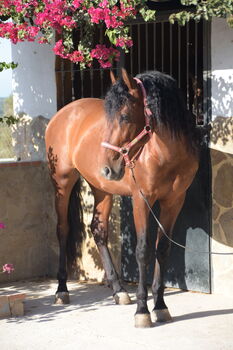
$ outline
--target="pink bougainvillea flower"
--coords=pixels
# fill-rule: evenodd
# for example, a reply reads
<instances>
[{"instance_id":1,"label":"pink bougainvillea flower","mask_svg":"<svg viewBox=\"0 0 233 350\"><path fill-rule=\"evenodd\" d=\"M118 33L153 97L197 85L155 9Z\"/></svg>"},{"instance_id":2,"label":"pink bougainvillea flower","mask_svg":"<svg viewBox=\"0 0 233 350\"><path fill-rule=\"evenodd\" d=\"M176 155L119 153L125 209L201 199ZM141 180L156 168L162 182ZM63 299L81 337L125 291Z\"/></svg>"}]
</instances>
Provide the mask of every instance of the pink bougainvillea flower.
<instances>
[{"instance_id":1,"label":"pink bougainvillea flower","mask_svg":"<svg viewBox=\"0 0 233 350\"><path fill-rule=\"evenodd\" d=\"M14 267L13 264L5 264L4 266L3 264L2 271L9 274L13 272L14 271Z\"/></svg>"},{"instance_id":2,"label":"pink bougainvillea flower","mask_svg":"<svg viewBox=\"0 0 233 350\"><path fill-rule=\"evenodd\" d=\"M96 45L95 49L91 50L90 54L92 58L93 58L97 59L99 63L102 68L111 68L113 60L117 61L119 60L120 52L117 50L111 47L108 48L104 45L99 44L97 45Z\"/></svg>"},{"instance_id":3,"label":"pink bougainvillea flower","mask_svg":"<svg viewBox=\"0 0 233 350\"><path fill-rule=\"evenodd\" d=\"M100 66L103 68L111 68L112 67L112 63L109 61L103 62L105 61L99 60Z\"/></svg>"},{"instance_id":4,"label":"pink bougainvillea flower","mask_svg":"<svg viewBox=\"0 0 233 350\"><path fill-rule=\"evenodd\" d=\"M82 62L84 60L84 56L83 56L82 52L76 50L74 51L70 54L68 55L68 59L71 59L69 60L76 63L77 62Z\"/></svg>"},{"instance_id":5,"label":"pink bougainvillea flower","mask_svg":"<svg viewBox=\"0 0 233 350\"><path fill-rule=\"evenodd\" d=\"M0 222L0 229L4 229L6 227L4 223Z\"/></svg>"},{"instance_id":6,"label":"pink bougainvillea flower","mask_svg":"<svg viewBox=\"0 0 233 350\"><path fill-rule=\"evenodd\" d=\"M104 0L99 3L99 7L106 8L109 4L108 0Z\"/></svg>"},{"instance_id":7,"label":"pink bougainvillea flower","mask_svg":"<svg viewBox=\"0 0 233 350\"><path fill-rule=\"evenodd\" d=\"M84 0L73 0L72 6L76 9L80 7Z\"/></svg>"},{"instance_id":8,"label":"pink bougainvillea flower","mask_svg":"<svg viewBox=\"0 0 233 350\"><path fill-rule=\"evenodd\" d=\"M119 37L116 41L116 46L121 47L132 47L133 45L133 41L131 39L122 37Z\"/></svg>"}]
</instances>

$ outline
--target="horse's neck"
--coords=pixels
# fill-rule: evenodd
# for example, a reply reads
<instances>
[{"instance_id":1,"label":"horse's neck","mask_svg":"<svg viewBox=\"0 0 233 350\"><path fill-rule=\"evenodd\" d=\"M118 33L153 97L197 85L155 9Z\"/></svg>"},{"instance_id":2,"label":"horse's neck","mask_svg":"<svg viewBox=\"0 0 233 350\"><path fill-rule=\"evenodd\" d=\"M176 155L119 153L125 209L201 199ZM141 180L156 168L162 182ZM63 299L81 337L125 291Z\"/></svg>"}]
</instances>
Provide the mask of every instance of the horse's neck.
<instances>
[{"instance_id":1,"label":"horse's neck","mask_svg":"<svg viewBox=\"0 0 233 350\"><path fill-rule=\"evenodd\" d=\"M186 149L185 145L186 143L184 137L178 138L172 137L171 132L164 130L160 132L153 132L151 137L149 141L145 145L142 152L142 157L144 161L157 162L163 164L166 162L170 162L174 157L181 156L186 153Z\"/></svg>"}]
</instances>

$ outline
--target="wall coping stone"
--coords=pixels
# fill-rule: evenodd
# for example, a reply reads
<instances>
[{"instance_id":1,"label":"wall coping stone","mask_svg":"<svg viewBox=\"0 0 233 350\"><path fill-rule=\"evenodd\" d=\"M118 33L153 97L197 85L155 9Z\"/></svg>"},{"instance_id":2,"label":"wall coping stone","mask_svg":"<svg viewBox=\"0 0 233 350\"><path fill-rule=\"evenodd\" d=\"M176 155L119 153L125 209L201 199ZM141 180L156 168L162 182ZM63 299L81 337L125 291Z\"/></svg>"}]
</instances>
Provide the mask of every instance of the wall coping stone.
<instances>
[{"instance_id":1,"label":"wall coping stone","mask_svg":"<svg viewBox=\"0 0 233 350\"><path fill-rule=\"evenodd\" d=\"M10 167L25 166L41 166L39 165L46 163L43 161L21 161L23 162L19 161L17 161L12 162L0 162L0 168Z\"/></svg>"}]
</instances>

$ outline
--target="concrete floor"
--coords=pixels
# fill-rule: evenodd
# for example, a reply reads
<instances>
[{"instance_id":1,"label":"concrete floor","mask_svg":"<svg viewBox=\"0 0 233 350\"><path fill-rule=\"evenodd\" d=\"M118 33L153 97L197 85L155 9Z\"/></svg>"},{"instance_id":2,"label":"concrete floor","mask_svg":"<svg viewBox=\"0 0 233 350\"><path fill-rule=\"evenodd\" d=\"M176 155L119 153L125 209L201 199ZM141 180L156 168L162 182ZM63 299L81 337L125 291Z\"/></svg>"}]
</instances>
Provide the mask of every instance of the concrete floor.
<instances>
[{"instance_id":1,"label":"concrete floor","mask_svg":"<svg viewBox=\"0 0 233 350\"><path fill-rule=\"evenodd\" d=\"M69 282L69 287L71 299L71 304L66 306L53 305L54 293L56 286L56 281L38 281L19 283L0 289L18 291L27 294L25 305L25 316L20 318L10 318L0 320L0 350L44 350L48 349L107 350L147 350L151 349L176 350L188 349L203 350L233 350L233 298L196 293L186 292L170 289L166 290L166 302L173 317L173 322L165 324L154 324L152 328L146 329L134 329L135 295L135 286L127 286L133 301L131 305L123 306L115 305L109 289L103 285L91 284L81 284L74 282ZM154 308L150 292L148 302L150 309Z\"/></svg>"}]
</instances>

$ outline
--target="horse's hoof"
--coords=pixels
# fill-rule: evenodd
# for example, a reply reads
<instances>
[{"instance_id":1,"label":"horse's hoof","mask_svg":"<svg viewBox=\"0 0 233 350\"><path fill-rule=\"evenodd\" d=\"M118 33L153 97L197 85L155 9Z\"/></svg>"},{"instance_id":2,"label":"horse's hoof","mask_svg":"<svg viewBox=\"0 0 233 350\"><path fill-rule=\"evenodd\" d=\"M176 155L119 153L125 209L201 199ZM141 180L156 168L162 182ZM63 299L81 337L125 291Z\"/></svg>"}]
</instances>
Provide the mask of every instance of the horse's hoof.
<instances>
[{"instance_id":1,"label":"horse's hoof","mask_svg":"<svg viewBox=\"0 0 233 350\"><path fill-rule=\"evenodd\" d=\"M156 309L158 310L153 310L152 314L153 314L155 322L171 322L172 320L172 318L170 314L168 309L160 309L162 310Z\"/></svg>"},{"instance_id":2,"label":"horse's hoof","mask_svg":"<svg viewBox=\"0 0 233 350\"><path fill-rule=\"evenodd\" d=\"M138 328L147 328L152 327L152 323L151 319L150 314L135 314L135 327Z\"/></svg>"},{"instance_id":3,"label":"horse's hoof","mask_svg":"<svg viewBox=\"0 0 233 350\"><path fill-rule=\"evenodd\" d=\"M120 292L116 293L113 297L115 301L116 304L121 305L126 305L131 304L131 300L127 292Z\"/></svg>"},{"instance_id":4,"label":"horse's hoof","mask_svg":"<svg viewBox=\"0 0 233 350\"><path fill-rule=\"evenodd\" d=\"M53 302L57 305L69 304L70 302L69 296L69 292L57 292L55 295L55 302Z\"/></svg>"}]
</instances>

